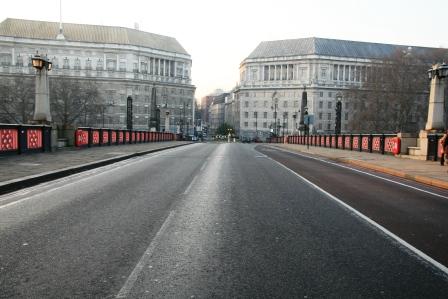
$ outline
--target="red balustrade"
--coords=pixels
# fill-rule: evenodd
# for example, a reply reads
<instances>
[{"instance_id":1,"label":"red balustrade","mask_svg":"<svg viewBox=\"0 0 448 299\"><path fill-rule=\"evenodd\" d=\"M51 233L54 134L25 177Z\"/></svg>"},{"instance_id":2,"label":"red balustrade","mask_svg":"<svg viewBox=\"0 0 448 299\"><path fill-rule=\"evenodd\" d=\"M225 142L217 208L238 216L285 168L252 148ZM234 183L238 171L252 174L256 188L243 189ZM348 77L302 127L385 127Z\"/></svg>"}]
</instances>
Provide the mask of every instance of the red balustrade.
<instances>
[{"instance_id":1,"label":"red balustrade","mask_svg":"<svg viewBox=\"0 0 448 299\"><path fill-rule=\"evenodd\" d=\"M0 151L14 151L18 150L18 129L12 128L10 129L0 129Z\"/></svg>"}]
</instances>

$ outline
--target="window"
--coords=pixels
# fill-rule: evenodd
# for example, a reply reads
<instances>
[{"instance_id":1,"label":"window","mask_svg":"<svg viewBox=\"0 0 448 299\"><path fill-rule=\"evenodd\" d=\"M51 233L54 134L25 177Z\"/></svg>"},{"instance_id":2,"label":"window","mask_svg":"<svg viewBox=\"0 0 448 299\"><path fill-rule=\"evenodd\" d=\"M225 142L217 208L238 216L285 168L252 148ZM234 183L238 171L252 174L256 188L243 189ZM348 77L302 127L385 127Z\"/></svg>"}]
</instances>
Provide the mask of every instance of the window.
<instances>
[{"instance_id":1,"label":"window","mask_svg":"<svg viewBox=\"0 0 448 299\"><path fill-rule=\"evenodd\" d=\"M328 120L331 120L331 113L328 113L327 117L328 115Z\"/></svg>"},{"instance_id":2,"label":"window","mask_svg":"<svg viewBox=\"0 0 448 299\"><path fill-rule=\"evenodd\" d=\"M323 92L319 92L319 96L322 97L323 97Z\"/></svg>"},{"instance_id":3,"label":"window","mask_svg":"<svg viewBox=\"0 0 448 299\"><path fill-rule=\"evenodd\" d=\"M74 68L75 70L79 70L81 69L81 65L80 60L79 58L76 58L74 62Z\"/></svg>"},{"instance_id":4,"label":"window","mask_svg":"<svg viewBox=\"0 0 448 299\"><path fill-rule=\"evenodd\" d=\"M323 107L323 101L319 101L319 109L322 109Z\"/></svg>"},{"instance_id":5,"label":"window","mask_svg":"<svg viewBox=\"0 0 448 299\"><path fill-rule=\"evenodd\" d=\"M253 103L253 107L257 107L257 101L254 101Z\"/></svg>"},{"instance_id":6,"label":"window","mask_svg":"<svg viewBox=\"0 0 448 299\"><path fill-rule=\"evenodd\" d=\"M318 125L318 129L321 130L322 130L322 123L319 123Z\"/></svg>"},{"instance_id":7,"label":"window","mask_svg":"<svg viewBox=\"0 0 448 299\"><path fill-rule=\"evenodd\" d=\"M266 120L268 116L268 114L269 113L265 112L264 111L263 116Z\"/></svg>"},{"instance_id":8,"label":"window","mask_svg":"<svg viewBox=\"0 0 448 299\"><path fill-rule=\"evenodd\" d=\"M345 102L345 109L348 109L349 107L349 103L347 102Z\"/></svg>"},{"instance_id":9,"label":"window","mask_svg":"<svg viewBox=\"0 0 448 299\"><path fill-rule=\"evenodd\" d=\"M138 71L138 64L139 63L135 62L133 64L133 71L134 73L138 73L139 69Z\"/></svg>"},{"instance_id":10,"label":"window","mask_svg":"<svg viewBox=\"0 0 448 299\"><path fill-rule=\"evenodd\" d=\"M85 62L85 69L87 70L91 70L92 68L92 63L91 63L92 61L88 58Z\"/></svg>"},{"instance_id":11,"label":"window","mask_svg":"<svg viewBox=\"0 0 448 299\"><path fill-rule=\"evenodd\" d=\"M344 115L345 120L348 120L349 113L348 115L347 111Z\"/></svg>"},{"instance_id":12,"label":"window","mask_svg":"<svg viewBox=\"0 0 448 299\"><path fill-rule=\"evenodd\" d=\"M349 77L350 67L346 65L345 67L344 76L345 76L344 79L345 81L349 81Z\"/></svg>"},{"instance_id":13,"label":"window","mask_svg":"<svg viewBox=\"0 0 448 299\"><path fill-rule=\"evenodd\" d=\"M282 80L287 80L287 65L283 65L281 66L282 68L281 67L282 74Z\"/></svg>"},{"instance_id":14,"label":"window","mask_svg":"<svg viewBox=\"0 0 448 299\"><path fill-rule=\"evenodd\" d=\"M273 66L269 66L269 80L272 81L274 80L275 75L274 71L275 73L275 67Z\"/></svg>"},{"instance_id":15,"label":"window","mask_svg":"<svg viewBox=\"0 0 448 299\"><path fill-rule=\"evenodd\" d=\"M321 68L321 78L322 80L326 80L327 78L327 68Z\"/></svg>"},{"instance_id":16,"label":"window","mask_svg":"<svg viewBox=\"0 0 448 299\"><path fill-rule=\"evenodd\" d=\"M350 66L350 81L355 81L355 66Z\"/></svg>"},{"instance_id":17,"label":"window","mask_svg":"<svg viewBox=\"0 0 448 299\"><path fill-rule=\"evenodd\" d=\"M244 102L245 104L246 109L248 106L249 108L249 102L247 101Z\"/></svg>"},{"instance_id":18,"label":"window","mask_svg":"<svg viewBox=\"0 0 448 299\"><path fill-rule=\"evenodd\" d=\"M23 57L19 54L16 59L16 66L18 66L22 67L23 65Z\"/></svg>"},{"instance_id":19,"label":"window","mask_svg":"<svg viewBox=\"0 0 448 299\"><path fill-rule=\"evenodd\" d=\"M257 122L253 122L253 126L256 127L257 127Z\"/></svg>"},{"instance_id":20,"label":"window","mask_svg":"<svg viewBox=\"0 0 448 299\"><path fill-rule=\"evenodd\" d=\"M333 68L333 80L338 80L338 65L334 65Z\"/></svg>"},{"instance_id":21,"label":"window","mask_svg":"<svg viewBox=\"0 0 448 299\"><path fill-rule=\"evenodd\" d=\"M59 61L57 57L55 55L52 60L52 66L53 68L58 69L59 67Z\"/></svg>"},{"instance_id":22,"label":"window","mask_svg":"<svg viewBox=\"0 0 448 299\"><path fill-rule=\"evenodd\" d=\"M338 68L338 72L339 74L338 79L339 81L343 81L344 79L343 74L344 76L344 67L343 65L339 65Z\"/></svg>"},{"instance_id":23,"label":"window","mask_svg":"<svg viewBox=\"0 0 448 299\"><path fill-rule=\"evenodd\" d=\"M96 70L103 70L104 68L103 60L101 58L97 60Z\"/></svg>"},{"instance_id":24,"label":"window","mask_svg":"<svg viewBox=\"0 0 448 299\"><path fill-rule=\"evenodd\" d=\"M263 128L267 128L267 122L263 122Z\"/></svg>"},{"instance_id":25,"label":"window","mask_svg":"<svg viewBox=\"0 0 448 299\"><path fill-rule=\"evenodd\" d=\"M70 69L69 60L66 56L63 61L63 69Z\"/></svg>"},{"instance_id":26,"label":"window","mask_svg":"<svg viewBox=\"0 0 448 299\"><path fill-rule=\"evenodd\" d=\"M7 66L11 65L12 56L10 54L6 53L2 53L1 55L0 53L0 61L2 66Z\"/></svg>"},{"instance_id":27,"label":"window","mask_svg":"<svg viewBox=\"0 0 448 299\"><path fill-rule=\"evenodd\" d=\"M327 130L331 130L331 125L329 122L327 125Z\"/></svg>"},{"instance_id":28,"label":"window","mask_svg":"<svg viewBox=\"0 0 448 299\"><path fill-rule=\"evenodd\" d=\"M283 102L283 107L286 108L288 107L288 102L286 101Z\"/></svg>"},{"instance_id":29,"label":"window","mask_svg":"<svg viewBox=\"0 0 448 299\"><path fill-rule=\"evenodd\" d=\"M322 120L323 113L321 112L319 112L318 117L319 120Z\"/></svg>"},{"instance_id":30,"label":"window","mask_svg":"<svg viewBox=\"0 0 448 299\"><path fill-rule=\"evenodd\" d=\"M293 66L292 64L288 66L288 80L294 80L294 64Z\"/></svg>"},{"instance_id":31,"label":"window","mask_svg":"<svg viewBox=\"0 0 448 299\"><path fill-rule=\"evenodd\" d=\"M269 66L264 66L264 81L268 81L269 77Z\"/></svg>"},{"instance_id":32,"label":"window","mask_svg":"<svg viewBox=\"0 0 448 299\"><path fill-rule=\"evenodd\" d=\"M155 75L159 75L159 59L155 59Z\"/></svg>"},{"instance_id":33,"label":"window","mask_svg":"<svg viewBox=\"0 0 448 299\"><path fill-rule=\"evenodd\" d=\"M328 97L331 98L332 98L332 92L328 92Z\"/></svg>"},{"instance_id":34,"label":"window","mask_svg":"<svg viewBox=\"0 0 448 299\"><path fill-rule=\"evenodd\" d=\"M299 101L294 101L294 105L293 103L294 107L296 107L296 109L299 105Z\"/></svg>"},{"instance_id":35,"label":"window","mask_svg":"<svg viewBox=\"0 0 448 299\"><path fill-rule=\"evenodd\" d=\"M247 118L249 117L249 113L248 112L244 112L244 117Z\"/></svg>"},{"instance_id":36,"label":"window","mask_svg":"<svg viewBox=\"0 0 448 299\"><path fill-rule=\"evenodd\" d=\"M332 107L332 103L330 100L328 103L328 109L331 109Z\"/></svg>"},{"instance_id":37,"label":"window","mask_svg":"<svg viewBox=\"0 0 448 299\"><path fill-rule=\"evenodd\" d=\"M276 80L280 80L281 76L281 67L280 65L276 65L275 68L275 72L276 70L275 75L276 77L275 78Z\"/></svg>"},{"instance_id":38,"label":"window","mask_svg":"<svg viewBox=\"0 0 448 299\"><path fill-rule=\"evenodd\" d=\"M248 122L244 122L244 127L248 127Z\"/></svg>"},{"instance_id":39,"label":"window","mask_svg":"<svg viewBox=\"0 0 448 299\"><path fill-rule=\"evenodd\" d=\"M141 62L140 65L141 68L140 69L142 73L146 74L148 71L148 66L146 62Z\"/></svg>"},{"instance_id":40,"label":"window","mask_svg":"<svg viewBox=\"0 0 448 299\"><path fill-rule=\"evenodd\" d=\"M107 59L106 62L106 66L108 71L114 71L116 68L116 61L112 59Z\"/></svg>"},{"instance_id":41,"label":"window","mask_svg":"<svg viewBox=\"0 0 448 299\"><path fill-rule=\"evenodd\" d=\"M253 112L253 117L256 118L258 117L258 113L257 112Z\"/></svg>"}]
</instances>

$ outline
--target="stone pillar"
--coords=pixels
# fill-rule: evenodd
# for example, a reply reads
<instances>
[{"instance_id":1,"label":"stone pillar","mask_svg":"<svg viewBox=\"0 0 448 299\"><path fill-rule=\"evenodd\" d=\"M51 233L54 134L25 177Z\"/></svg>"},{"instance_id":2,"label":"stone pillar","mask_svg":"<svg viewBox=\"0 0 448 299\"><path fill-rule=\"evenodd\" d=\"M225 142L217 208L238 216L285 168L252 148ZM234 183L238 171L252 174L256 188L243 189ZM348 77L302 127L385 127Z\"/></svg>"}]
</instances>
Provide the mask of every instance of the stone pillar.
<instances>
[{"instance_id":1,"label":"stone pillar","mask_svg":"<svg viewBox=\"0 0 448 299\"><path fill-rule=\"evenodd\" d=\"M170 117L169 112L166 112L165 115L165 132L170 132Z\"/></svg>"},{"instance_id":2,"label":"stone pillar","mask_svg":"<svg viewBox=\"0 0 448 299\"><path fill-rule=\"evenodd\" d=\"M428 115L427 122L424 130L444 130L444 89L445 85L443 79L438 78L438 76L434 76L431 81L430 93Z\"/></svg>"},{"instance_id":3,"label":"stone pillar","mask_svg":"<svg viewBox=\"0 0 448 299\"><path fill-rule=\"evenodd\" d=\"M34 121L41 124L48 124L52 120L50 111L49 88L48 72L45 67L38 71L37 69L35 86L36 90L35 97L35 106L33 120Z\"/></svg>"}]
</instances>

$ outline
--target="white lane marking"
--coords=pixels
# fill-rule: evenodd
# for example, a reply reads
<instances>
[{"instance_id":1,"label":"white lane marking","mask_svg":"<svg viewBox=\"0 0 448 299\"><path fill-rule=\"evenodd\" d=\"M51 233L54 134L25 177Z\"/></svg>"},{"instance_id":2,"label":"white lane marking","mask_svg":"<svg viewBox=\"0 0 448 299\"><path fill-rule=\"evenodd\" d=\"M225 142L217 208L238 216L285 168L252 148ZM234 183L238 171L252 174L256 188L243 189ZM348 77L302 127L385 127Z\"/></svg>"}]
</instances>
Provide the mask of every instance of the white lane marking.
<instances>
[{"instance_id":1,"label":"white lane marking","mask_svg":"<svg viewBox=\"0 0 448 299\"><path fill-rule=\"evenodd\" d=\"M188 194L191 188L197 179L199 177L196 175L190 183L186 189L183 194L184 195Z\"/></svg>"},{"instance_id":2,"label":"white lane marking","mask_svg":"<svg viewBox=\"0 0 448 299\"><path fill-rule=\"evenodd\" d=\"M0 206L0 210L20 203L31 199L35 197L55 191L90 179L111 172L119 170L125 167L130 166L136 163L140 163L144 159L149 159L160 156L168 152L172 152L177 150L186 149L183 147L173 148L164 152L151 153L147 155L139 156L132 159L115 163L76 174L69 176L37 186L31 187L31 191L38 191L36 193L24 198L10 202L6 204ZM12 200L13 198L22 195L16 192L9 194L0 197L0 203L5 201ZM17 191L25 194L29 193L28 188L23 190ZM47 187L50 187L51 189L40 191L37 190ZM56 184L65 184L60 186L51 187ZM77 181L67 182L73 179Z\"/></svg>"},{"instance_id":3,"label":"white lane marking","mask_svg":"<svg viewBox=\"0 0 448 299\"><path fill-rule=\"evenodd\" d=\"M278 148L278 150L286 152L303 157L310 159L311 159L325 163L354 171L360 173L373 177L386 181L393 183L416 190L422 192L438 197L446 199L448 199L448 196L446 196L426 190L413 186L407 184L383 177L367 172L347 166L321 159L302 154L288 150L284 149Z\"/></svg>"},{"instance_id":4,"label":"white lane marking","mask_svg":"<svg viewBox=\"0 0 448 299\"><path fill-rule=\"evenodd\" d=\"M393 233L360 212L333 195L318 186L310 181L274 159L268 158L290 172L309 185L317 190L321 192L358 217L382 232L389 237L403 246L426 262L433 266L437 269L441 271L448 277L448 268L413 246Z\"/></svg>"},{"instance_id":5,"label":"white lane marking","mask_svg":"<svg viewBox=\"0 0 448 299\"><path fill-rule=\"evenodd\" d=\"M171 222L174 215L174 211L171 211L170 213L157 233L142 256L137 264L127 279L125 283L116 296L116 298L125 298L129 296L129 294L133 287L139 275L148 263L152 256L156 248L160 242L162 236Z\"/></svg>"}]
</instances>

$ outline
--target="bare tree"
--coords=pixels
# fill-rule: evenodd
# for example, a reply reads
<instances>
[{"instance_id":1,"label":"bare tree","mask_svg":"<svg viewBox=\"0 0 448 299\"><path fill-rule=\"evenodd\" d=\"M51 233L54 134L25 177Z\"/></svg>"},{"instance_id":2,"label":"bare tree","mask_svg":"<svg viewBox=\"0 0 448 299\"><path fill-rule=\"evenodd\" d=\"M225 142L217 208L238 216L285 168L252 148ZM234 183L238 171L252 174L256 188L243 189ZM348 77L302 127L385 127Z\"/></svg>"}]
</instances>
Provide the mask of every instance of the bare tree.
<instances>
[{"instance_id":1,"label":"bare tree","mask_svg":"<svg viewBox=\"0 0 448 299\"><path fill-rule=\"evenodd\" d=\"M34 104L34 95L35 83L34 78L22 75L10 77L0 77L0 122L20 124L27 123L32 119Z\"/></svg>"},{"instance_id":2,"label":"bare tree","mask_svg":"<svg viewBox=\"0 0 448 299\"><path fill-rule=\"evenodd\" d=\"M428 101L429 87L426 71L430 68L432 63L444 60L448 55L447 51L438 49L434 51L425 50L415 53L411 50L405 51L398 51L389 57L385 57L382 61L378 61L365 69L360 85L351 87L344 92L343 96L349 103L349 112L350 116L348 127L351 132L370 133L380 132L384 133L407 132L416 132L423 127L426 118Z\"/></svg>"},{"instance_id":3,"label":"bare tree","mask_svg":"<svg viewBox=\"0 0 448 299\"><path fill-rule=\"evenodd\" d=\"M67 129L77 125L92 125L91 121L95 118L99 108L104 104L101 97L99 95L98 87L95 82L84 80L82 81L69 78L51 78L50 85L50 93L51 109L54 122L63 129Z\"/></svg>"}]
</instances>

